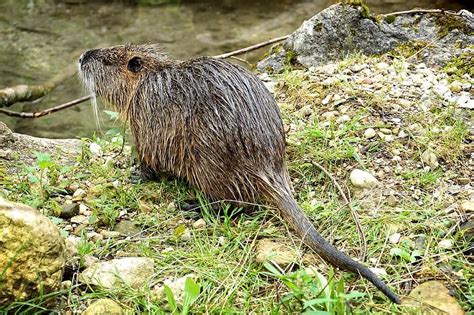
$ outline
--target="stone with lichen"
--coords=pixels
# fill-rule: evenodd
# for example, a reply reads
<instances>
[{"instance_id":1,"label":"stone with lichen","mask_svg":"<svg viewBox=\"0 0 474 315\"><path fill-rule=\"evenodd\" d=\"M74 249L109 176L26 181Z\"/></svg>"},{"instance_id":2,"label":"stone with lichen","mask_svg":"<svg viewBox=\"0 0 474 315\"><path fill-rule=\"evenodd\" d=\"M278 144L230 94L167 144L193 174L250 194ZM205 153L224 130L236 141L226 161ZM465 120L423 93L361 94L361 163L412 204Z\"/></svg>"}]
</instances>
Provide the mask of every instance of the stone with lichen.
<instances>
[{"instance_id":1,"label":"stone with lichen","mask_svg":"<svg viewBox=\"0 0 474 315\"><path fill-rule=\"evenodd\" d=\"M0 305L7 305L15 301L27 300L37 296L58 290L61 284L65 262L65 244L56 226L38 211L22 204L12 203L0 198Z\"/></svg>"}]
</instances>

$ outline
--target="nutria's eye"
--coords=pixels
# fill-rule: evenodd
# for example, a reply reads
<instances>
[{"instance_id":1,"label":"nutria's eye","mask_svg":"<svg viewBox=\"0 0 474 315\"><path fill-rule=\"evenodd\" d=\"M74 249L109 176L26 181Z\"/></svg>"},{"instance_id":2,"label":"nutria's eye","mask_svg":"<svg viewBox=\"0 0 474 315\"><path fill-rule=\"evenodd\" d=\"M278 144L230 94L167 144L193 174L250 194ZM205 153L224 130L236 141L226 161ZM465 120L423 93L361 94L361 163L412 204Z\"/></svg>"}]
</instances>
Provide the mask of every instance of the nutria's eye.
<instances>
[{"instance_id":1,"label":"nutria's eye","mask_svg":"<svg viewBox=\"0 0 474 315\"><path fill-rule=\"evenodd\" d=\"M135 73L141 70L143 65L143 62L141 58L139 57L134 57L128 61L127 69Z\"/></svg>"}]
</instances>

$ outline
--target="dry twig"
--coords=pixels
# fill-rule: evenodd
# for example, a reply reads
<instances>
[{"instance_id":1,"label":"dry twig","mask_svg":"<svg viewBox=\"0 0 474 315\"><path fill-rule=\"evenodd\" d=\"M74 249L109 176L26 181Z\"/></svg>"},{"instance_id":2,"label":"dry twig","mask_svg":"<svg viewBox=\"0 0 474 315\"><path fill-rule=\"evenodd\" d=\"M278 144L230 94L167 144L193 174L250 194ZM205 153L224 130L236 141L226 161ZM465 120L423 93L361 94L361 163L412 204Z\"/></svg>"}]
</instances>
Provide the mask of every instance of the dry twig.
<instances>
[{"instance_id":1,"label":"dry twig","mask_svg":"<svg viewBox=\"0 0 474 315\"><path fill-rule=\"evenodd\" d=\"M451 15L460 15L459 13L451 11L448 11L440 9L413 9L411 10L401 11L388 13L380 15L383 17L393 16L410 14L423 13L439 13Z\"/></svg>"},{"instance_id":2,"label":"dry twig","mask_svg":"<svg viewBox=\"0 0 474 315\"><path fill-rule=\"evenodd\" d=\"M6 115L14 117L27 118L36 118L48 115L48 114L79 104L88 100L92 97L90 96L85 96L80 98L60 105L38 112L19 112L11 111L6 109L0 108L0 113L6 114Z\"/></svg>"},{"instance_id":3,"label":"dry twig","mask_svg":"<svg viewBox=\"0 0 474 315\"><path fill-rule=\"evenodd\" d=\"M269 45L286 39L291 35L287 35L275 38L250 46L230 52L214 56L212 57L216 58L221 59L229 58L229 57L241 54Z\"/></svg>"}]
</instances>

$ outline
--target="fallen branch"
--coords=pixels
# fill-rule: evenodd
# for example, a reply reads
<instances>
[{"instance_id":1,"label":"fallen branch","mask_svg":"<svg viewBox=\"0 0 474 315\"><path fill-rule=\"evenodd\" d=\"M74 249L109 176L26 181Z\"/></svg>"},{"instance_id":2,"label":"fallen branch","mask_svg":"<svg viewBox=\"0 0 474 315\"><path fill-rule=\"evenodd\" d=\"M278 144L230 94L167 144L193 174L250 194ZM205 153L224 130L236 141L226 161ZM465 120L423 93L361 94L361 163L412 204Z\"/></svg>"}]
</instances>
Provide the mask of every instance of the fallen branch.
<instances>
[{"instance_id":1,"label":"fallen branch","mask_svg":"<svg viewBox=\"0 0 474 315\"><path fill-rule=\"evenodd\" d=\"M347 204L351 212L351 214L356 225L361 242L362 248L359 257L361 261L365 261L365 259L367 252L367 244L365 236L358 217L355 211L352 206L352 202L349 190L346 186L348 194L346 195L341 187L336 180L323 166L316 162L310 161L313 165L322 171L325 175L329 177L341 195L344 200Z\"/></svg>"},{"instance_id":2,"label":"fallen branch","mask_svg":"<svg viewBox=\"0 0 474 315\"><path fill-rule=\"evenodd\" d=\"M88 95L72 101L53 107L43 111L37 112L18 112L12 111L2 108L0 108L0 113L6 114L6 115L14 117L27 118L36 118L48 115L49 114L79 104L86 101L90 99L91 97L92 96Z\"/></svg>"},{"instance_id":3,"label":"fallen branch","mask_svg":"<svg viewBox=\"0 0 474 315\"><path fill-rule=\"evenodd\" d=\"M52 79L46 83L41 85L19 85L2 89L0 89L0 107L7 107L19 102L33 101L42 97L48 93L61 83L66 79L72 76L76 73L76 69L75 65L71 65L65 69L65 71L56 76Z\"/></svg>"},{"instance_id":4,"label":"fallen branch","mask_svg":"<svg viewBox=\"0 0 474 315\"><path fill-rule=\"evenodd\" d=\"M459 13L451 11L448 11L440 9L413 9L411 10L401 11L388 13L384 14L380 14L380 16L384 17L402 15L410 14L423 13L439 13L453 15L460 15Z\"/></svg>"},{"instance_id":5,"label":"fallen branch","mask_svg":"<svg viewBox=\"0 0 474 315\"><path fill-rule=\"evenodd\" d=\"M230 52L214 56L213 55L214 58L223 59L233 56L248 52L268 45L287 39L290 35L286 35L279 37L275 38L250 46Z\"/></svg>"}]
</instances>

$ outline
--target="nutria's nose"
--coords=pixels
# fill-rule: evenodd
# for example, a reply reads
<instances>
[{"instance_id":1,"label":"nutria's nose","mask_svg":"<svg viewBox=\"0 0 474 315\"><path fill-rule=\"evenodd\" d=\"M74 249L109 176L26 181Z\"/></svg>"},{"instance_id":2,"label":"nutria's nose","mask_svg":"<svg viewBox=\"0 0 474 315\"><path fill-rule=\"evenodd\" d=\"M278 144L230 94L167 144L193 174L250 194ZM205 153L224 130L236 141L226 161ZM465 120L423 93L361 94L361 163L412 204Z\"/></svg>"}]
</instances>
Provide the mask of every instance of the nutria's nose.
<instances>
[{"instance_id":1,"label":"nutria's nose","mask_svg":"<svg viewBox=\"0 0 474 315\"><path fill-rule=\"evenodd\" d=\"M94 50L89 50L85 52L81 55L79 59L79 63L82 65L84 64L96 53L97 49L92 49Z\"/></svg>"}]
</instances>

